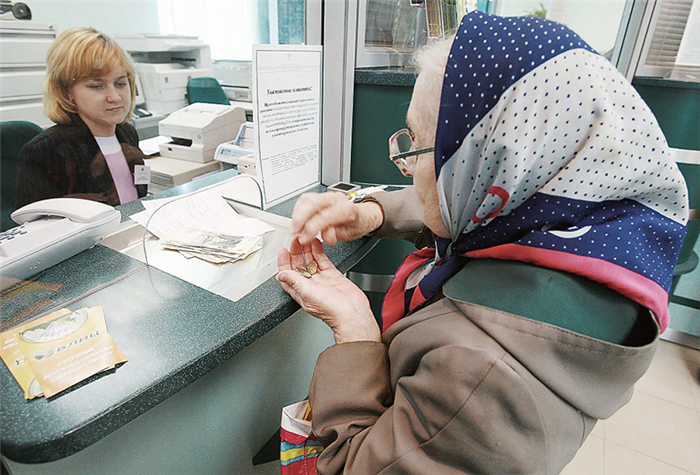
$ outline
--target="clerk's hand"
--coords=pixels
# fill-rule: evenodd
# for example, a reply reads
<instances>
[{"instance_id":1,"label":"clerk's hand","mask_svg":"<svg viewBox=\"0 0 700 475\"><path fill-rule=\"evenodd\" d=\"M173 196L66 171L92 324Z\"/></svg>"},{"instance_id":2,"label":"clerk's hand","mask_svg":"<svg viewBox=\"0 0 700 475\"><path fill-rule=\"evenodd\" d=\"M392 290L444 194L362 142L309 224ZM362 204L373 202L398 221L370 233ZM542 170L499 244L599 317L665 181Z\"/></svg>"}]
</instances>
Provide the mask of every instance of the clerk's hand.
<instances>
[{"instance_id":1,"label":"clerk's hand","mask_svg":"<svg viewBox=\"0 0 700 475\"><path fill-rule=\"evenodd\" d=\"M325 193L305 193L297 201L292 216L292 232L297 235L301 244L305 245L311 242L320 232L324 242L332 245L339 241L348 241L357 239L375 230L381 226L384 218L381 206L374 202L352 203L344 194L337 192L329 192Z\"/></svg>"},{"instance_id":2,"label":"clerk's hand","mask_svg":"<svg viewBox=\"0 0 700 475\"><path fill-rule=\"evenodd\" d=\"M336 343L342 343L352 341L381 341L381 334L367 298L361 290L334 267L324 252L322 244L318 239L314 239L308 244L302 245L296 237L291 243L289 250L283 248L278 251L278 271L277 279L281 284L282 288L296 300L306 312L324 321L333 330ZM295 269L299 267L310 267L312 262L317 264L317 272L307 279Z\"/></svg>"}]
</instances>

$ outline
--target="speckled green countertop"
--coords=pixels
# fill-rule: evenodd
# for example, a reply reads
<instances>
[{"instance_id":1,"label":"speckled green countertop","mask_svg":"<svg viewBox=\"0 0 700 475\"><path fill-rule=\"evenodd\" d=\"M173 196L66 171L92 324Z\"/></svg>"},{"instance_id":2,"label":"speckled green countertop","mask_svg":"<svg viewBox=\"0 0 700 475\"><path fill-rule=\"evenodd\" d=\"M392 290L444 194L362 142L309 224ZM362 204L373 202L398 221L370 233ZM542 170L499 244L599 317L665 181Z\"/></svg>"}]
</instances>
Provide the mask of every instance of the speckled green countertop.
<instances>
[{"instance_id":1,"label":"speckled green countertop","mask_svg":"<svg viewBox=\"0 0 700 475\"><path fill-rule=\"evenodd\" d=\"M408 68L363 68L355 70L355 84L377 85L388 86L414 86L417 73L415 70Z\"/></svg>"},{"instance_id":2,"label":"speckled green countertop","mask_svg":"<svg viewBox=\"0 0 700 475\"><path fill-rule=\"evenodd\" d=\"M696 80L688 80L672 79L652 77L636 76L632 80L633 85L639 85L660 87L682 89L687 89L696 90L700 89L700 83Z\"/></svg>"},{"instance_id":3,"label":"speckled green countertop","mask_svg":"<svg viewBox=\"0 0 700 475\"><path fill-rule=\"evenodd\" d=\"M270 278L236 303L181 280L103 246L98 245L47 270L32 281L1 297L2 331L42 313L65 307L75 310L84 307L103 306L109 332L128 358L128 362L118 368L93 377L49 400L41 398L25 402L20 388L5 365L0 365L0 388L2 399L0 429L2 454L17 462L36 463L53 461L73 454L106 436L187 386L264 335L300 308L281 288L275 278ZM329 257L342 272L349 270L371 247L372 241L365 239L325 248ZM162 193L155 197L184 193L228 177L224 172ZM290 218L294 199L269 209L273 213ZM120 207L124 219L143 208L136 202ZM319 185L314 191L324 191Z\"/></svg>"}]
</instances>

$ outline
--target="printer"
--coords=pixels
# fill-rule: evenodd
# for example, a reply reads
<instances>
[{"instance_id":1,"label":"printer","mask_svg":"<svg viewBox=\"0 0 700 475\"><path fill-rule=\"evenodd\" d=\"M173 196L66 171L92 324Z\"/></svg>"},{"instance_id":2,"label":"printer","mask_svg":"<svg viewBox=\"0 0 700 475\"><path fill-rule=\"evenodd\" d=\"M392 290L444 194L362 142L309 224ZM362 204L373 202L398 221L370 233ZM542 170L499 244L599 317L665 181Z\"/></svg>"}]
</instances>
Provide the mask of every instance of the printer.
<instances>
[{"instance_id":1,"label":"printer","mask_svg":"<svg viewBox=\"0 0 700 475\"><path fill-rule=\"evenodd\" d=\"M201 41L195 36L151 34L140 34L133 33L116 35L114 40L133 57L140 80L148 111L167 114L187 106L187 86L190 79L197 77L213 77L214 73L209 46Z\"/></svg>"},{"instance_id":2,"label":"printer","mask_svg":"<svg viewBox=\"0 0 700 475\"><path fill-rule=\"evenodd\" d=\"M239 107L216 104L202 103L194 103L182 109L175 111L159 123L159 134L174 139L170 142L159 144L159 151L161 156L203 163L212 161L218 145L222 143L235 139L241 126L246 120L245 110Z\"/></svg>"}]
</instances>

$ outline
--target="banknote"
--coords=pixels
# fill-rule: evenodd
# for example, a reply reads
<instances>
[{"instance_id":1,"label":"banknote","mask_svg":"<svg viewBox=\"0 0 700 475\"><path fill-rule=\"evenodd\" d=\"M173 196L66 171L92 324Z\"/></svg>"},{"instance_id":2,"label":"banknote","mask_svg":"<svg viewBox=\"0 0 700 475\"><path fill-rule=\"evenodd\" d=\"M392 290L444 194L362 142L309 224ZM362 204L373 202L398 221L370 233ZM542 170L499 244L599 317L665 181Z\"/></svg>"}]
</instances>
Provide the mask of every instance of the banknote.
<instances>
[{"instance_id":1,"label":"banknote","mask_svg":"<svg viewBox=\"0 0 700 475\"><path fill-rule=\"evenodd\" d=\"M196 257L209 262L217 264L232 262L243 259L262 248L262 236L253 237L233 236L191 228L183 228L161 240L161 246L165 249L178 251L188 258Z\"/></svg>"}]
</instances>

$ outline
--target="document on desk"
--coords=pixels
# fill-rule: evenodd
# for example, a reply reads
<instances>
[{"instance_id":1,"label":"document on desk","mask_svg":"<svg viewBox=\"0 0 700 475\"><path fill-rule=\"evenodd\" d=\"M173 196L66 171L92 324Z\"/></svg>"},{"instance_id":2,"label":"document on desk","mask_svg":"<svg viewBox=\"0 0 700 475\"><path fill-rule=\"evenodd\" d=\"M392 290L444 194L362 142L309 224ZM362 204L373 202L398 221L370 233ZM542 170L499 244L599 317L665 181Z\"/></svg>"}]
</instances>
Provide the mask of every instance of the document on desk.
<instances>
[{"instance_id":1,"label":"document on desk","mask_svg":"<svg viewBox=\"0 0 700 475\"><path fill-rule=\"evenodd\" d=\"M262 184L264 199L266 208L301 193L320 182L321 112L322 84L322 47L310 45L255 45L253 52L253 70L254 108L257 112L256 139L258 176Z\"/></svg>"},{"instance_id":2,"label":"document on desk","mask_svg":"<svg viewBox=\"0 0 700 475\"><path fill-rule=\"evenodd\" d=\"M172 141L171 137L163 136L159 136L161 135L147 139L141 140L139 142L139 147L145 155L154 155L159 154L159 146L163 143L167 143Z\"/></svg>"},{"instance_id":3,"label":"document on desk","mask_svg":"<svg viewBox=\"0 0 700 475\"><path fill-rule=\"evenodd\" d=\"M262 209L264 204L260 202L262 198L261 189L261 185L255 176L243 174L239 175L221 185L219 188L223 197L236 202L245 204Z\"/></svg>"},{"instance_id":4,"label":"document on desk","mask_svg":"<svg viewBox=\"0 0 700 475\"><path fill-rule=\"evenodd\" d=\"M159 239L174 234L184 228L193 228L233 236L260 236L268 232L274 231L273 227L260 220L239 215L226 201L221 195L220 190L215 186L191 194L177 197L142 201L146 211L130 216L133 220L145 227Z\"/></svg>"}]
</instances>

